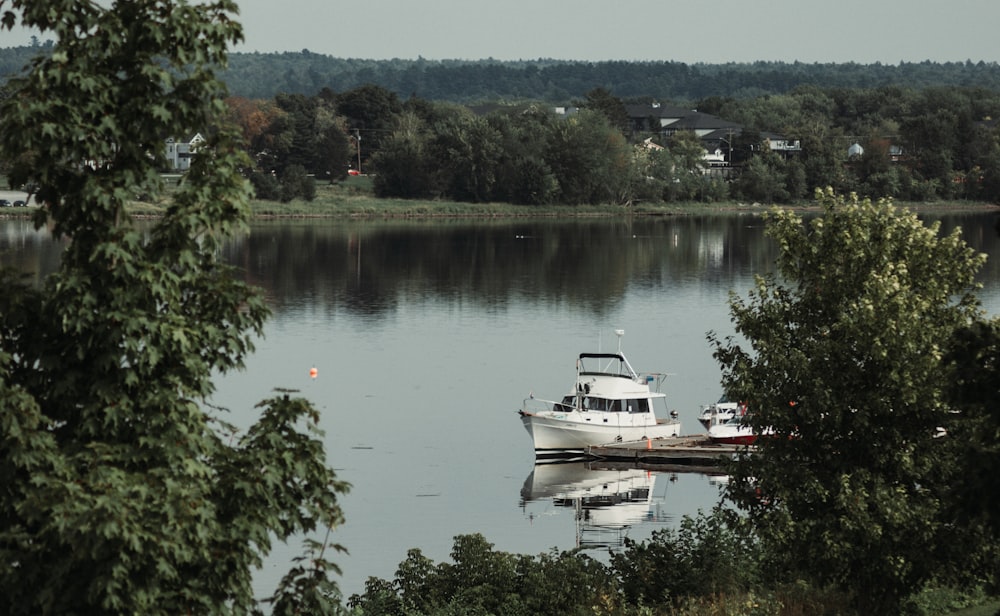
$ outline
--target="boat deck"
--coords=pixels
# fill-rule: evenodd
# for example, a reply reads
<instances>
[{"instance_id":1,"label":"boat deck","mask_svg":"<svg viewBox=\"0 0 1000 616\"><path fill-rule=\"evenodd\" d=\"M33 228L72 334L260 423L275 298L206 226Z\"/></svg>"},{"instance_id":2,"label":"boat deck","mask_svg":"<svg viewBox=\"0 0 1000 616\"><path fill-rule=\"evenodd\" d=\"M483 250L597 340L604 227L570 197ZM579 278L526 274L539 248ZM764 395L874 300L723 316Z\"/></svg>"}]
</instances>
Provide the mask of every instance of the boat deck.
<instances>
[{"instance_id":1,"label":"boat deck","mask_svg":"<svg viewBox=\"0 0 1000 616\"><path fill-rule=\"evenodd\" d=\"M628 462L641 468L646 467L665 470L673 469L688 471L717 471L722 461L731 458L739 451L746 448L742 446L711 443L706 434L700 434L611 444L587 447L586 452L587 456L599 460L613 462Z\"/></svg>"}]
</instances>

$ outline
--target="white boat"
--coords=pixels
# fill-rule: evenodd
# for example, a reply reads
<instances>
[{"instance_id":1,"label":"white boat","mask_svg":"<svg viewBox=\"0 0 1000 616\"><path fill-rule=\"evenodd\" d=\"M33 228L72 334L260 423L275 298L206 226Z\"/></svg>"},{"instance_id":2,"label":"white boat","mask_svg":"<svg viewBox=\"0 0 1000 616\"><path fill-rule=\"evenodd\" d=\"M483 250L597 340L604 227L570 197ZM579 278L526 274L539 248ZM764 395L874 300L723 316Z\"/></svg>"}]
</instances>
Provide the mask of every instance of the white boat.
<instances>
[{"instance_id":1,"label":"white boat","mask_svg":"<svg viewBox=\"0 0 1000 616\"><path fill-rule=\"evenodd\" d=\"M559 402L531 397L525 399L519 412L522 422L533 439L536 457L586 454L586 447L621 442L640 441L680 435L680 422L675 411L667 411L665 393L659 391L667 375L660 373L636 373L621 351L622 330L615 330L620 340L618 353L580 353L576 363L576 378L573 388ZM665 416L661 418L656 415L657 405Z\"/></svg>"},{"instance_id":2,"label":"white boat","mask_svg":"<svg viewBox=\"0 0 1000 616\"><path fill-rule=\"evenodd\" d=\"M698 418L699 421L707 430L713 426L727 421L740 414L745 414L745 407L741 408L739 403L730 401L724 394L716 403L708 405L703 405Z\"/></svg>"}]
</instances>

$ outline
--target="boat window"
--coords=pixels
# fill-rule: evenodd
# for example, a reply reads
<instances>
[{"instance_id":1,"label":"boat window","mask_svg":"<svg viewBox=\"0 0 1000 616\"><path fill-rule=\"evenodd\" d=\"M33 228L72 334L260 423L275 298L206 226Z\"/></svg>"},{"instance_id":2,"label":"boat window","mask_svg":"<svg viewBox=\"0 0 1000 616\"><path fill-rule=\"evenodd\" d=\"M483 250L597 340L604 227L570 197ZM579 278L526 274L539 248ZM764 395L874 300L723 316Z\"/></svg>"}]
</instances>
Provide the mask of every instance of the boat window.
<instances>
[{"instance_id":1,"label":"boat window","mask_svg":"<svg viewBox=\"0 0 1000 616\"><path fill-rule=\"evenodd\" d=\"M585 410L600 411L607 411L607 400L602 398L592 397L584 397L583 404Z\"/></svg>"},{"instance_id":2,"label":"boat window","mask_svg":"<svg viewBox=\"0 0 1000 616\"><path fill-rule=\"evenodd\" d=\"M642 399L635 399L627 400L628 412L633 413L644 413L649 412L649 400L644 398Z\"/></svg>"},{"instance_id":3,"label":"boat window","mask_svg":"<svg viewBox=\"0 0 1000 616\"><path fill-rule=\"evenodd\" d=\"M610 400L609 411L614 412L621 412L623 409L623 400Z\"/></svg>"},{"instance_id":4,"label":"boat window","mask_svg":"<svg viewBox=\"0 0 1000 616\"><path fill-rule=\"evenodd\" d=\"M556 403L554 410L558 411L567 412L575 410L576 405L576 401L574 396L564 396L561 403Z\"/></svg>"}]
</instances>

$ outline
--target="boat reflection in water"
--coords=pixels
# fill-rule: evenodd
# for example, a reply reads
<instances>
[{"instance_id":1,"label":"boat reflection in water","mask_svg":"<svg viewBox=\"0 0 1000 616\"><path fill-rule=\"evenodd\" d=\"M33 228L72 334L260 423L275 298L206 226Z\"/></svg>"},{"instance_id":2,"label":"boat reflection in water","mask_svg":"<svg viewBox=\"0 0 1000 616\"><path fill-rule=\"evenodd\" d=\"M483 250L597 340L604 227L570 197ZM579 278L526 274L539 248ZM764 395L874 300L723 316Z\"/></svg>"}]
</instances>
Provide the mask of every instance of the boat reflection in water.
<instances>
[{"instance_id":1,"label":"boat reflection in water","mask_svg":"<svg viewBox=\"0 0 1000 616\"><path fill-rule=\"evenodd\" d=\"M630 530L637 524L659 523L664 524L672 521L674 516L667 513L663 504L668 476L641 469L629 468L593 468L594 463L582 462L537 464L527 478L521 491L521 506L529 518L563 511L572 512L576 526L576 547L595 547L622 548ZM661 481L660 493L656 491L657 478Z\"/></svg>"}]
</instances>

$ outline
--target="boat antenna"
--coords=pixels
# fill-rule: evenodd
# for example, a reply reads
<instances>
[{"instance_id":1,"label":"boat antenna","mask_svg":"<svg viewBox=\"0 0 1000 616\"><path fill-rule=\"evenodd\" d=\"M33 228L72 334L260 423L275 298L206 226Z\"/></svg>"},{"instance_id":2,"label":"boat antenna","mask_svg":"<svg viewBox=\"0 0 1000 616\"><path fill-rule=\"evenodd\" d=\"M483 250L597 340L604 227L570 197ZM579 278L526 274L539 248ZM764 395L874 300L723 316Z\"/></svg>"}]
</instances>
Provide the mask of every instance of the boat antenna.
<instances>
[{"instance_id":1,"label":"boat antenna","mask_svg":"<svg viewBox=\"0 0 1000 616\"><path fill-rule=\"evenodd\" d=\"M613 331L618 338L618 354L620 355L622 352L622 338L625 332L624 329L617 329Z\"/></svg>"}]
</instances>

